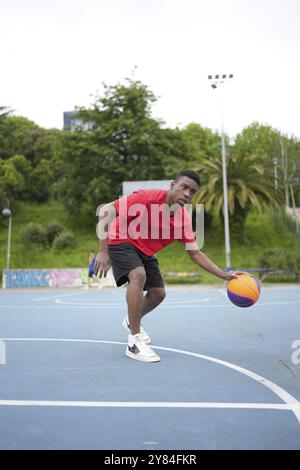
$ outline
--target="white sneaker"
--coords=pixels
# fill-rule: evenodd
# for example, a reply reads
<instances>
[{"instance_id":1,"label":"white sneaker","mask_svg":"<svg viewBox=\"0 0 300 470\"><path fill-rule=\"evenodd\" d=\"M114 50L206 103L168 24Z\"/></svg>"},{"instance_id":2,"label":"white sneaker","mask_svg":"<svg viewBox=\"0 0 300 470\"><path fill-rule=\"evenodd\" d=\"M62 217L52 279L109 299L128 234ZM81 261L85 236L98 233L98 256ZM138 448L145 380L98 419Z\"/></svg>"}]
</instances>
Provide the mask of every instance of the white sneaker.
<instances>
[{"instance_id":1,"label":"white sneaker","mask_svg":"<svg viewBox=\"0 0 300 470\"><path fill-rule=\"evenodd\" d=\"M140 333L145 344L149 344L151 343L151 339L150 337L145 330L141 324L140 327ZM130 328L129 324L128 317L125 317L122 323L123 326L125 330L127 330L130 334Z\"/></svg>"},{"instance_id":2,"label":"white sneaker","mask_svg":"<svg viewBox=\"0 0 300 470\"><path fill-rule=\"evenodd\" d=\"M128 334L128 345L126 349L126 356L133 359L145 362L159 362L160 358L143 340L141 333L134 335Z\"/></svg>"}]
</instances>

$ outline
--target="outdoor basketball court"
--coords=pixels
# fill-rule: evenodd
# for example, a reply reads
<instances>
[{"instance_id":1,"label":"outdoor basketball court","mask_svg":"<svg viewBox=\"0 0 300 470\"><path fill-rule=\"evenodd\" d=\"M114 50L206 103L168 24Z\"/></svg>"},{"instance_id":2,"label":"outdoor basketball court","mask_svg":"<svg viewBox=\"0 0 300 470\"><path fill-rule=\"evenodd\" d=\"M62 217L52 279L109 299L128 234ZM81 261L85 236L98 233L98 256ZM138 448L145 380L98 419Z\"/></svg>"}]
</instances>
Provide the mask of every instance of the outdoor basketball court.
<instances>
[{"instance_id":1,"label":"outdoor basketball court","mask_svg":"<svg viewBox=\"0 0 300 470\"><path fill-rule=\"evenodd\" d=\"M126 312L125 289L105 288L101 290L0 290L0 333L2 356L0 363L0 449L114 449L118 450L251 449L300 449L300 354L295 347L296 339L300 350L300 290L298 286L263 288L259 303L245 310L234 306L227 300L225 289L190 287L169 287L164 303L145 318L144 326L151 336L153 347L161 357L160 363L142 363L125 357L127 335L121 324Z\"/></svg>"}]
</instances>

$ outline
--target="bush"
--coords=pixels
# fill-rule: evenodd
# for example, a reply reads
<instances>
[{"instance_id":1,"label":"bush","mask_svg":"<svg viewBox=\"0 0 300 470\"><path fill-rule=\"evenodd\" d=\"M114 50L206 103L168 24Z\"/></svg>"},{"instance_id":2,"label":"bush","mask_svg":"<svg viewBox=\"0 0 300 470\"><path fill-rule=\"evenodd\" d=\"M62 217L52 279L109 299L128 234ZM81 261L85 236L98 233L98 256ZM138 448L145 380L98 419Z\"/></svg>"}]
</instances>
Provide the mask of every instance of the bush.
<instances>
[{"instance_id":1,"label":"bush","mask_svg":"<svg viewBox=\"0 0 300 470\"><path fill-rule=\"evenodd\" d=\"M45 237L48 244L51 245L58 236L64 231L64 227L61 224L54 222L51 223L45 226L44 231Z\"/></svg>"},{"instance_id":2,"label":"bush","mask_svg":"<svg viewBox=\"0 0 300 470\"><path fill-rule=\"evenodd\" d=\"M25 227L21 233L21 243L28 246L29 245L45 245L46 243L46 239L43 227L39 224L34 223L30 223L25 226Z\"/></svg>"},{"instance_id":3,"label":"bush","mask_svg":"<svg viewBox=\"0 0 300 470\"><path fill-rule=\"evenodd\" d=\"M74 234L70 231L64 231L58 235L55 239L53 245L53 247L57 250L62 250L66 248L72 248L76 246L76 240Z\"/></svg>"},{"instance_id":4,"label":"bush","mask_svg":"<svg viewBox=\"0 0 300 470\"><path fill-rule=\"evenodd\" d=\"M293 276L294 278L298 278L300 271L300 255L291 249L285 249L276 248L265 250L261 255L259 260L261 267L281 270L287 274L287 276Z\"/></svg>"}]
</instances>

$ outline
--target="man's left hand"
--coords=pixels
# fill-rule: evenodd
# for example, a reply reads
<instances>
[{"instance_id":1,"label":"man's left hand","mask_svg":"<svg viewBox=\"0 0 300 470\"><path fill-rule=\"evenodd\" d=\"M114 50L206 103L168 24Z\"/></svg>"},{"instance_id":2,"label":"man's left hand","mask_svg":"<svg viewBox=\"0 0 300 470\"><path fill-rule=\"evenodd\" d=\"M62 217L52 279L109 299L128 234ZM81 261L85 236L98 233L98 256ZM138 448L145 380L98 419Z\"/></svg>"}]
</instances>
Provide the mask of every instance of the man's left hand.
<instances>
[{"instance_id":1,"label":"man's left hand","mask_svg":"<svg viewBox=\"0 0 300 470\"><path fill-rule=\"evenodd\" d=\"M229 272L228 272L226 277L225 280L228 281L232 279L237 279L242 275L247 274L249 273L238 271L231 271Z\"/></svg>"}]
</instances>

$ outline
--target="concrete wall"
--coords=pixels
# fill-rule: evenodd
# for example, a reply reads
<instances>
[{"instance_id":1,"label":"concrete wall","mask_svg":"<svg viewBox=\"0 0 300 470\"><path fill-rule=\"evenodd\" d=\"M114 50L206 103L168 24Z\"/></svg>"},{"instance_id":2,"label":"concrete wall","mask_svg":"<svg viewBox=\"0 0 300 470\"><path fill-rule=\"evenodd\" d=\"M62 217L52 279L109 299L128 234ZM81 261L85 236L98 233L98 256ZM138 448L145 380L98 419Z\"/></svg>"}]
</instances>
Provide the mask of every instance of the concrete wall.
<instances>
[{"instance_id":1,"label":"concrete wall","mask_svg":"<svg viewBox=\"0 0 300 470\"><path fill-rule=\"evenodd\" d=\"M88 270L83 268L79 268L77 269L41 269L19 270L11 270L3 272L3 288L7 288L48 287L79 287L87 284L88 276ZM115 282L111 270L107 273L107 278L99 280L99 285L108 286L115 286Z\"/></svg>"}]
</instances>

